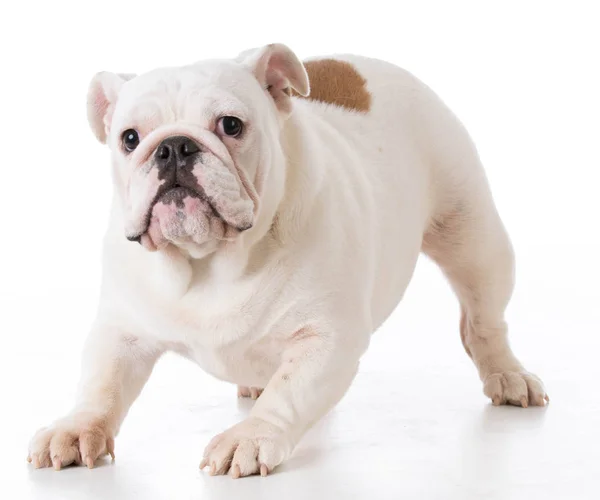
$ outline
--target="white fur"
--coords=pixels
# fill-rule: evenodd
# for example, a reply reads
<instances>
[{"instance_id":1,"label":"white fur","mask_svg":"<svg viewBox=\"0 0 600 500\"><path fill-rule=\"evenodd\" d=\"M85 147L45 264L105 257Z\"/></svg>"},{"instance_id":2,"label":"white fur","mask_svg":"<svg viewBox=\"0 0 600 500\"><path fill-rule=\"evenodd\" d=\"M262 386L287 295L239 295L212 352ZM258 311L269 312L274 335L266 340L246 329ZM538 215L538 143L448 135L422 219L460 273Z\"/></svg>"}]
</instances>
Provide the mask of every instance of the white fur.
<instances>
[{"instance_id":1,"label":"white fur","mask_svg":"<svg viewBox=\"0 0 600 500\"><path fill-rule=\"evenodd\" d=\"M352 63L365 79L373 100L366 114L314 101L270 95L259 77L270 70L263 51L277 51L277 72L271 80L304 88L303 73L284 46L271 46L233 61L207 61L188 68L160 70L125 82L114 76L92 84L92 129L113 149L115 196L104 251L104 276L98 316L87 343L80 394L73 413L34 437L29 454L36 465L61 467L70 461L92 465L97 456L109 450L109 444L160 355L171 349L193 360L214 376L242 387L240 394L260 395L248 419L214 439L206 450L203 465L210 465L212 474L230 472L233 477L269 471L288 457L305 431L341 398L352 381L371 335L400 302L422 249L440 264L456 291L463 311L462 339L484 382L484 391L495 403L544 404L545 392L539 379L525 371L508 346L503 315L512 290L513 252L496 210L477 153L463 127L432 91L407 72L385 62L353 56L336 56ZM229 240L172 245L154 253L125 239L128 184L132 170L119 148L119 131L135 113L142 114L147 131L191 122L208 130L218 110L233 108L260 125L247 148L222 141L240 163L258 199L253 227ZM152 94L152 108L138 106L140 96ZM79 436L80 449L70 441L65 436ZM97 115L99 109L110 109L110 117Z\"/></svg>"}]
</instances>

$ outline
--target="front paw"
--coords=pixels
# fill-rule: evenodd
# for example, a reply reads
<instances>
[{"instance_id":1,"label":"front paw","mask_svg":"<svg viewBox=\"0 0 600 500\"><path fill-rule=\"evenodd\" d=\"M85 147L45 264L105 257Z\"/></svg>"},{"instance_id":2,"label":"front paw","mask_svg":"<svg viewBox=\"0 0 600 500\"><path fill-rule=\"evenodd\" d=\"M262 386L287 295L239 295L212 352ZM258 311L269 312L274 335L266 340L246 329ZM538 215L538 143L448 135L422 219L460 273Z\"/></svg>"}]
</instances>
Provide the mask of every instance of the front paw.
<instances>
[{"instance_id":1,"label":"front paw","mask_svg":"<svg viewBox=\"0 0 600 500\"><path fill-rule=\"evenodd\" d=\"M40 429L34 436L29 445L28 461L33 463L35 468L48 467L53 466L55 470L59 470L63 467L71 464L84 465L91 469L98 458L109 453L114 460L114 436L107 423L106 419L86 413L76 413L59 420L49 427Z\"/></svg>"},{"instance_id":2,"label":"front paw","mask_svg":"<svg viewBox=\"0 0 600 500\"><path fill-rule=\"evenodd\" d=\"M200 468L210 466L209 475L220 475L229 473L233 479L259 473L264 477L288 457L292 450L292 446L286 438L285 433L278 427L261 419L250 417L214 438L205 449Z\"/></svg>"},{"instance_id":3,"label":"front paw","mask_svg":"<svg viewBox=\"0 0 600 500\"><path fill-rule=\"evenodd\" d=\"M519 406L525 408L530 405L539 406L544 406L549 399L542 382L537 376L525 371L521 372L517 372L505 371L507 372L494 373L487 376L484 380L484 392L492 401L495 406L503 404L509 404Z\"/></svg>"}]
</instances>

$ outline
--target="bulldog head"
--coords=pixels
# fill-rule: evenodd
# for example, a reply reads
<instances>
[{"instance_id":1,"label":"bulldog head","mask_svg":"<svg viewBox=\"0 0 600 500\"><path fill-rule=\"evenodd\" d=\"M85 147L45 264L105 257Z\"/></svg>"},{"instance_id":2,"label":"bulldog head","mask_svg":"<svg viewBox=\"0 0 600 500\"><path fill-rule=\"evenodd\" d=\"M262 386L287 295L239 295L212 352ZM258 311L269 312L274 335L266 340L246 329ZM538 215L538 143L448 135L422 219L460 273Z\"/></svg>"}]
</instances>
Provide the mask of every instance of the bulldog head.
<instances>
[{"instance_id":1,"label":"bulldog head","mask_svg":"<svg viewBox=\"0 0 600 500\"><path fill-rule=\"evenodd\" d=\"M183 67L159 69L137 76L103 72L96 75L91 83L88 95L88 116L91 128L100 142L107 144L111 148L115 186L124 214L124 237L142 244L147 250L154 251L173 244L198 257L214 251L223 240L235 240L241 233L255 227L261 218L261 204L270 189L283 189L282 176L271 171L284 161L278 134L291 109L291 89L302 95L309 95L309 82L304 66L285 45L276 44L242 53L237 59L206 61ZM273 186L269 178L281 179Z\"/></svg>"}]
</instances>

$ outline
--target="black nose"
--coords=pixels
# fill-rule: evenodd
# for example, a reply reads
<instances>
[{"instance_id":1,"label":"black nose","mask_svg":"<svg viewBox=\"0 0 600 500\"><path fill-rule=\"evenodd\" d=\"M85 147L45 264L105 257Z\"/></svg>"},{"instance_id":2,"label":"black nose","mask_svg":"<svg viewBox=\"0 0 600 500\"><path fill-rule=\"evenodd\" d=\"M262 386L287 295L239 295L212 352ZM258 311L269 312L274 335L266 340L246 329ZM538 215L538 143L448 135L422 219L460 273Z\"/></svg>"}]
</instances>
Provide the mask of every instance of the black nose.
<instances>
[{"instance_id":1,"label":"black nose","mask_svg":"<svg viewBox=\"0 0 600 500\"><path fill-rule=\"evenodd\" d=\"M162 141L156 150L155 157L158 166L172 166L176 167L185 165L188 159L200 151L199 147L194 141L187 137L183 136L172 136Z\"/></svg>"}]
</instances>

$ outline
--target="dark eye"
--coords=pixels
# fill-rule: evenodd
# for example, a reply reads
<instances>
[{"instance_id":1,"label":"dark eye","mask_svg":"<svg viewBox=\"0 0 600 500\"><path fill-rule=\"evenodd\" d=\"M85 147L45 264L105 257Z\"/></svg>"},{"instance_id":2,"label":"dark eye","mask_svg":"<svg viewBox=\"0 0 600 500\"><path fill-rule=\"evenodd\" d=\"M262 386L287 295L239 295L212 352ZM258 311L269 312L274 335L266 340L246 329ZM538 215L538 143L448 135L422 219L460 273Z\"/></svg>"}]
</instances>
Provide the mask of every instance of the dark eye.
<instances>
[{"instance_id":1,"label":"dark eye","mask_svg":"<svg viewBox=\"0 0 600 500\"><path fill-rule=\"evenodd\" d=\"M240 119L232 116L224 116L219 121L219 127L224 135L232 137L238 137L241 133L243 129L243 125Z\"/></svg>"},{"instance_id":2,"label":"dark eye","mask_svg":"<svg viewBox=\"0 0 600 500\"><path fill-rule=\"evenodd\" d=\"M131 152L136 149L139 143L139 136L137 132L133 129L127 129L122 135L122 140L124 148L128 151Z\"/></svg>"}]
</instances>

